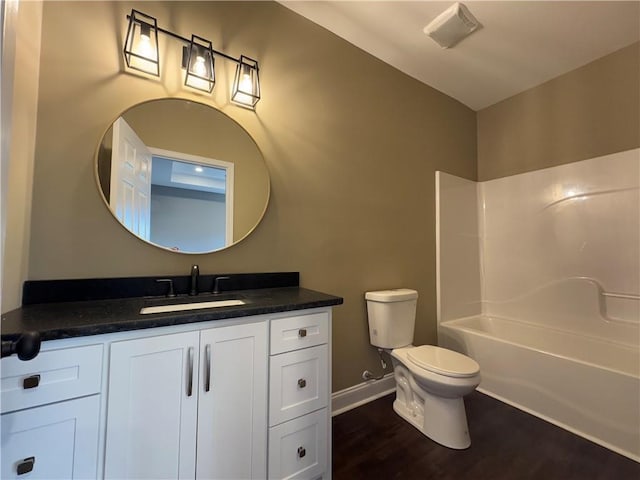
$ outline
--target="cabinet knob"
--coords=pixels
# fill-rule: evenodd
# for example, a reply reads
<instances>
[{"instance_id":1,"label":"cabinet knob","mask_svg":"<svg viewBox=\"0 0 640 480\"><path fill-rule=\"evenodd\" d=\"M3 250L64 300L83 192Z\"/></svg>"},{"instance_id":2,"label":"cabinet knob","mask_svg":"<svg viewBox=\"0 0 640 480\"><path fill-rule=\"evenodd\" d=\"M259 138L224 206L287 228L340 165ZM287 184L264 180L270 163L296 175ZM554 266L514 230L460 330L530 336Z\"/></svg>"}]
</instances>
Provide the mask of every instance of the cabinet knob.
<instances>
[{"instance_id":1,"label":"cabinet knob","mask_svg":"<svg viewBox=\"0 0 640 480\"><path fill-rule=\"evenodd\" d=\"M23 388L26 389L30 389L35 388L39 386L40 378L40 374L35 374L37 375L32 375L23 379Z\"/></svg>"},{"instance_id":2,"label":"cabinet knob","mask_svg":"<svg viewBox=\"0 0 640 480\"><path fill-rule=\"evenodd\" d=\"M304 447L300 446L299 448L298 446L297 453L298 457L301 458L305 457L306 453L306 451Z\"/></svg>"},{"instance_id":3,"label":"cabinet knob","mask_svg":"<svg viewBox=\"0 0 640 480\"><path fill-rule=\"evenodd\" d=\"M302 378L300 378L297 383L299 388L305 388L306 386L306 380Z\"/></svg>"},{"instance_id":4,"label":"cabinet knob","mask_svg":"<svg viewBox=\"0 0 640 480\"><path fill-rule=\"evenodd\" d=\"M301 329L299 329L298 334L300 338L303 338L307 336L307 330L303 328Z\"/></svg>"},{"instance_id":5,"label":"cabinet knob","mask_svg":"<svg viewBox=\"0 0 640 480\"><path fill-rule=\"evenodd\" d=\"M34 456L23 459L17 466L17 475L22 475L30 472L33 470L35 462L35 458Z\"/></svg>"}]
</instances>

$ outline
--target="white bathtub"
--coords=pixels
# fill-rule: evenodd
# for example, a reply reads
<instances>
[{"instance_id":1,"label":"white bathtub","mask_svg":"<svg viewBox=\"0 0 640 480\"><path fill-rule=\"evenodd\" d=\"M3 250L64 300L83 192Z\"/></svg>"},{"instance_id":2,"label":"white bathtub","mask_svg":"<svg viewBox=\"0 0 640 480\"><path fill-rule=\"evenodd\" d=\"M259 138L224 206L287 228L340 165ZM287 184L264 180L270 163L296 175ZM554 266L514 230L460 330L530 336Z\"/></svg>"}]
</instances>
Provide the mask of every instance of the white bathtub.
<instances>
[{"instance_id":1,"label":"white bathtub","mask_svg":"<svg viewBox=\"0 0 640 480\"><path fill-rule=\"evenodd\" d=\"M480 364L482 380L478 390L575 433L614 451L640 462L640 349L635 345L601 339L526 322L487 316L474 316L441 322L439 326L439 344L469 355Z\"/></svg>"}]
</instances>

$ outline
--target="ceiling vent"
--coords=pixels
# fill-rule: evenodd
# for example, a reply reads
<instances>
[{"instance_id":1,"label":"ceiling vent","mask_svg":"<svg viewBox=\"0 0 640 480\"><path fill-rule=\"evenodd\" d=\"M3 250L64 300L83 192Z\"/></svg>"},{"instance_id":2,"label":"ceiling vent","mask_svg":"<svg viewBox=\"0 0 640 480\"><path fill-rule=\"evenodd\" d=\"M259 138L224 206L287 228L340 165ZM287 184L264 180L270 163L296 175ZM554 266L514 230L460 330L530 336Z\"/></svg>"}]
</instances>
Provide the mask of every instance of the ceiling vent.
<instances>
[{"instance_id":1,"label":"ceiling vent","mask_svg":"<svg viewBox=\"0 0 640 480\"><path fill-rule=\"evenodd\" d=\"M476 30L481 26L465 5L457 2L435 18L435 19L424 28L424 32L443 48L449 48L455 45Z\"/></svg>"}]
</instances>

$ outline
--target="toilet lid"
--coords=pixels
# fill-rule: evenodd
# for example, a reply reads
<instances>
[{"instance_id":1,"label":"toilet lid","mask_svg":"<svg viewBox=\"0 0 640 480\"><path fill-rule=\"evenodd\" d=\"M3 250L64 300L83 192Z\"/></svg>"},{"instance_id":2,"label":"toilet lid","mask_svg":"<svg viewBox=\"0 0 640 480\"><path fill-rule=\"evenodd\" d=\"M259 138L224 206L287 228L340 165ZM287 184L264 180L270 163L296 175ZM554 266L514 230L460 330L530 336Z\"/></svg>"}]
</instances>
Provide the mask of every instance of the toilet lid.
<instances>
[{"instance_id":1,"label":"toilet lid","mask_svg":"<svg viewBox=\"0 0 640 480\"><path fill-rule=\"evenodd\" d=\"M410 361L420 367L433 372L447 376L454 377L468 377L476 375L479 371L479 366L476 361L462 354L440 347L429 345L423 345L411 349L407 352L407 356Z\"/></svg>"}]
</instances>

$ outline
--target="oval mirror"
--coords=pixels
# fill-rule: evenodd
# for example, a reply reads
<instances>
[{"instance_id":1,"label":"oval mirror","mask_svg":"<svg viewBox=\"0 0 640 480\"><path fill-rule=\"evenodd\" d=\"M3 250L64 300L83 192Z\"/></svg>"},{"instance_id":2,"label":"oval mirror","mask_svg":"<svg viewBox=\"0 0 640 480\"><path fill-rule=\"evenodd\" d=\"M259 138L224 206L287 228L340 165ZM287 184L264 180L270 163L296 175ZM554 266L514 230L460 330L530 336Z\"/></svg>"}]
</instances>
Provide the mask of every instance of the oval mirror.
<instances>
[{"instance_id":1,"label":"oval mirror","mask_svg":"<svg viewBox=\"0 0 640 480\"><path fill-rule=\"evenodd\" d=\"M168 98L150 101L133 106L116 119L106 132L98 147L96 158L97 181L104 200L111 212L127 230L150 244L173 251L187 253L206 253L229 247L246 237L259 223L267 207L270 191L268 170L261 153L253 139L239 124L223 113L207 105L181 99Z\"/></svg>"}]
</instances>

